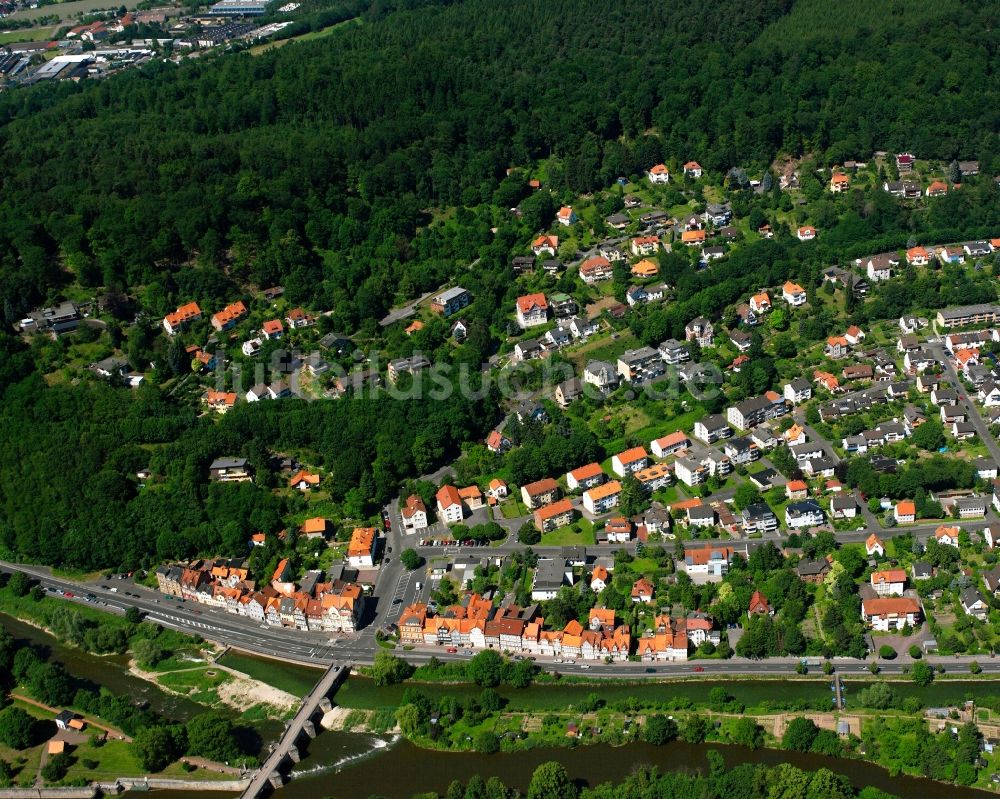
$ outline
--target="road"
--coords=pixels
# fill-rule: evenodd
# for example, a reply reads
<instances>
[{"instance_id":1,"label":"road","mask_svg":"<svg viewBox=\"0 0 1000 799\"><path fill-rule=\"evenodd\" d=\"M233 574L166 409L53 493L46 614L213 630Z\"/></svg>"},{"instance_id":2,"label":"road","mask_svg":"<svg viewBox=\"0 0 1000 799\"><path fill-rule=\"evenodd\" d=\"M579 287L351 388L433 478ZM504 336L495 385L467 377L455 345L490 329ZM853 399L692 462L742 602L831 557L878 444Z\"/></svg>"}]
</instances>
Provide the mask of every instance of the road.
<instances>
[{"instance_id":1,"label":"road","mask_svg":"<svg viewBox=\"0 0 1000 799\"><path fill-rule=\"evenodd\" d=\"M107 590L94 583L85 584L52 575L48 569L0 562L0 572L20 571L38 580L43 587L73 592L72 601L85 604L86 593L93 594L102 610L123 614L130 605L142 612L146 620L245 651L283 661L323 668L335 663L371 664L379 647L375 641L375 629L398 616L400 610L415 597L417 576L407 575L406 598L397 604L378 601L376 619L357 635L331 639L329 633L314 633L256 624L253 620L218 609L186 602L169 602L156 592L136 585L130 580L106 581ZM795 674L796 658L771 658L767 660L752 660L736 657L723 661L711 660L682 663L556 663L552 658L538 657L537 664L548 671L594 677L619 677L623 678L757 675L774 677ZM462 652L450 653L443 647L429 647L400 654L414 664L426 663L432 658L444 661L466 659ZM930 656L926 661L966 672L972 657L942 658ZM868 671L867 663L849 658L834 658L834 664L840 673ZM879 664L884 674L900 674L909 666L905 658ZM380 592L390 584L395 595L401 569L379 579L375 591ZM1000 674L1000 661L983 656L979 661L984 672ZM884 531L886 537L894 531Z\"/></svg>"},{"instance_id":2,"label":"road","mask_svg":"<svg viewBox=\"0 0 1000 799\"><path fill-rule=\"evenodd\" d=\"M386 327L396 322L409 317L413 315L420 304L439 292L439 290L434 290L423 294L418 298L407 305L397 308L391 309L379 322L379 326Z\"/></svg>"}]
</instances>

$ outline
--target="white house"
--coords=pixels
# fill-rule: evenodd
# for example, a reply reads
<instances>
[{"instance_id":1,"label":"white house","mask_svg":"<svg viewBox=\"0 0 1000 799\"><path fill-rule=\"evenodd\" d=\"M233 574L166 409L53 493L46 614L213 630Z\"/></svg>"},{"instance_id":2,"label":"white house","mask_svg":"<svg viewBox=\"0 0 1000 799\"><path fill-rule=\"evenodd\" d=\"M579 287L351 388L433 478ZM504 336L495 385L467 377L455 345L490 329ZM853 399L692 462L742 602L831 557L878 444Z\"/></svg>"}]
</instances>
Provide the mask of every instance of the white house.
<instances>
[{"instance_id":1,"label":"white house","mask_svg":"<svg viewBox=\"0 0 1000 799\"><path fill-rule=\"evenodd\" d=\"M876 631L887 632L900 629L907 625L912 627L920 620L921 612L919 602L911 597L880 597L873 599L866 599L862 601L862 619Z\"/></svg>"},{"instance_id":2,"label":"white house","mask_svg":"<svg viewBox=\"0 0 1000 799\"><path fill-rule=\"evenodd\" d=\"M446 524L456 524L461 522L464 517L464 512L462 502L457 488L450 485L445 485L440 488L436 495L437 513L439 518Z\"/></svg>"},{"instance_id":3,"label":"white house","mask_svg":"<svg viewBox=\"0 0 1000 799\"><path fill-rule=\"evenodd\" d=\"M663 164L661 163L654 166L647 172L650 183L656 185L664 185L669 183L670 178L669 169Z\"/></svg>"}]
</instances>

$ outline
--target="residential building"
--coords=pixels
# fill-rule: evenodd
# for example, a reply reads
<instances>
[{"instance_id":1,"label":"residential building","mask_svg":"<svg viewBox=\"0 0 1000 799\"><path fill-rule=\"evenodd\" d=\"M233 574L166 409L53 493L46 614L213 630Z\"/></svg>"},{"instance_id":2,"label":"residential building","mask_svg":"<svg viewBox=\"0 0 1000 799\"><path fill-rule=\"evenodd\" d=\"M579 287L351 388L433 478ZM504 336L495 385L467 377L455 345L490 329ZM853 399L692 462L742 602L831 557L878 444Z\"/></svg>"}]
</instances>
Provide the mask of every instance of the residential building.
<instances>
[{"instance_id":1,"label":"residential building","mask_svg":"<svg viewBox=\"0 0 1000 799\"><path fill-rule=\"evenodd\" d=\"M602 361L589 361L585 367L583 377L584 383L595 386L602 394L607 393L616 388L619 382L618 372L612 364Z\"/></svg>"},{"instance_id":2,"label":"residential building","mask_svg":"<svg viewBox=\"0 0 1000 799\"><path fill-rule=\"evenodd\" d=\"M782 287L782 296L785 302L794 307L797 307L805 304L807 300L807 296L805 290L798 284L787 280Z\"/></svg>"},{"instance_id":3,"label":"residential building","mask_svg":"<svg viewBox=\"0 0 1000 799\"><path fill-rule=\"evenodd\" d=\"M234 326L248 315L248 310L242 301L238 301L227 306L222 310L212 316L211 321L213 328L220 332L231 329Z\"/></svg>"},{"instance_id":4,"label":"residential building","mask_svg":"<svg viewBox=\"0 0 1000 799\"><path fill-rule=\"evenodd\" d=\"M937 316L937 323L939 327L947 328L962 327L974 325L993 324L1000 322L1000 307L992 304L979 304L939 310Z\"/></svg>"},{"instance_id":5,"label":"residential building","mask_svg":"<svg viewBox=\"0 0 1000 799\"><path fill-rule=\"evenodd\" d=\"M774 615L774 609L770 605L767 599L759 590L755 590L752 595L748 607L748 616L761 615Z\"/></svg>"},{"instance_id":6,"label":"residential building","mask_svg":"<svg viewBox=\"0 0 1000 799\"><path fill-rule=\"evenodd\" d=\"M551 478L545 478L521 487L522 502L531 510L554 502L559 498L560 490L557 482Z\"/></svg>"},{"instance_id":7,"label":"residential building","mask_svg":"<svg viewBox=\"0 0 1000 799\"><path fill-rule=\"evenodd\" d=\"M605 481L606 477L599 463L594 462L568 472L566 476L567 483L567 487L570 491L579 489L585 490L601 484Z\"/></svg>"},{"instance_id":8,"label":"residential building","mask_svg":"<svg viewBox=\"0 0 1000 799\"><path fill-rule=\"evenodd\" d=\"M851 519L856 517L858 512L857 503L853 495L849 494L842 496L836 496L832 498L830 502L831 510L831 516L835 519L845 518L846 519Z\"/></svg>"},{"instance_id":9,"label":"residential building","mask_svg":"<svg viewBox=\"0 0 1000 799\"><path fill-rule=\"evenodd\" d=\"M658 349L660 356L665 363L669 365L676 365L690 360L690 351L688 345L680 342L675 339L667 339L659 345Z\"/></svg>"},{"instance_id":10,"label":"residential building","mask_svg":"<svg viewBox=\"0 0 1000 799\"><path fill-rule=\"evenodd\" d=\"M985 620L989 611L989 606L985 599L978 589L974 587L968 587L960 594L960 600L964 613L980 620Z\"/></svg>"},{"instance_id":11,"label":"residential building","mask_svg":"<svg viewBox=\"0 0 1000 799\"><path fill-rule=\"evenodd\" d=\"M875 593L879 596L902 595L905 587L906 579L906 573L904 569L900 568L875 571L870 575L870 584Z\"/></svg>"},{"instance_id":12,"label":"residential building","mask_svg":"<svg viewBox=\"0 0 1000 799\"><path fill-rule=\"evenodd\" d=\"M544 533L571 524L574 516L574 510L569 498L564 498L538 508L533 513L534 521L540 532Z\"/></svg>"},{"instance_id":13,"label":"residential building","mask_svg":"<svg viewBox=\"0 0 1000 799\"><path fill-rule=\"evenodd\" d=\"M571 206L563 206L557 213L556 217L559 224L563 226L570 226L578 221L578 217Z\"/></svg>"},{"instance_id":14,"label":"residential building","mask_svg":"<svg viewBox=\"0 0 1000 799\"><path fill-rule=\"evenodd\" d=\"M596 486L585 491L582 499L584 508L593 515L600 515L607 512L617 506L621 491L621 485L619 481L614 480Z\"/></svg>"},{"instance_id":15,"label":"residential building","mask_svg":"<svg viewBox=\"0 0 1000 799\"><path fill-rule=\"evenodd\" d=\"M461 523L464 517L464 510L462 501L457 488L451 485L445 485L440 488L436 494L437 515L440 520L448 525Z\"/></svg>"},{"instance_id":16,"label":"residential building","mask_svg":"<svg viewBox=\"0 0 1000 799\"><path fill-rule=\"evenodd\" d=\"M377 539L375 529L371 527L358 527L353 530L347 551L348 563L355 568L373 567L374 563L374 556Z\"/></svg>"},{"instance_id":17,"label":"residential building","mask_svg":"<svg viewBox=\"0 0 1000 799\"><path fill-rule=\"evenodd\" d=\"M580 276L584 283L592 284L612 279L614 274L611 260L602 255L596 255L587 259L580 265L579 272Z\"/></svg>"},{"instance_id":18,"label":"residential building","mask_svg":"<svg viewBox=\"0 0 1000 799\"><path fill-rule=\"evenodd\" d=\"M689 177L696 180L701 178L703 173L702 167L695 161L690 161L685 163L683 168L685 177Z\"/></svg>"},{"instance_id":19,"label":"residential building","mask_svg":"<svg viewBox=\"0 0 1000 799\"><path fill-rule=\"evenodd\" d=\"M428 517L426 507L422 499L416 495L411 495L405 500L405 504L400 509L401 518L404 531L408 533L414 533L428 527Z\"/></svg>"},{"instance_id":20,"label":"residential building","mask_svg":"<svg viewBox=\"0 0 1000 799\"><path fill-rule=\"evenodd\" d=\"M896 521L899 524L914 523L916 516L915 503L911 500L900 500L894 508L893 514Z\"/></svg>"},{"instance_id":21,"label":"residential building","mask_svg":"<svg viewBox=\"0 0 1000 799\"><path fill-rule=\"evenodd\" d=\"M790 503L785 510L786 527L798 529L816 526L822 524L825 519L824 513L818 502L814 499L807 499L802 501Z\"/></svg>"},{"instance_id":22,"label":"residential building","mask_svg":"<svg viewBox=\"0 0 1000 799\"><path fill-rule=\"evenodd\" d=\"M563 408L567 407L582 395L583 391L583 382L578 378L572 378L557 385L554 395L556 402Z\"/></svg>"},{"instance_id":23,"label":"residential building","mask_svg":"<svg viewBox=\"0 0 1000 799\"><path fill-rule=\"evenodd\" d=\"M701 547L685 549L684 558L680 566L689 576L700 575L706 576L712 581L721 581L728 571L734 552L733 547Z\"/></svg>"},{"instance_id":24,"label":"residential building","mask_svg":"<svg viewBox=\"0 0 1000 799\"><path fill-rule=\"evenodd\" d=\"M519 326L523 329L543 324L548 320L548 306L544 293L536 293L518 297L516 305L516 313Z\"/></svg>"},{"instance_id":25,"label":"residential building","mask_svg":"<svg viewBox=\"0 0 1000 799\"><path fill-rule=\"evenodd\" d=\"M709 469L704 465L686 457L678 457L674 464L674 470L677 480L690 487L701 484L707 480L709 476Z\"/></svg>"},{"instance_id":26,"label":"residential building","mask_svg":"<svg viewBox=\"0 0 1000 799\"><path fill-rule=\"evenodd\" d=\"M760 502L749 506L742 511L742 520L744 531L749 534L755 532L765 533L777 531L779 524L778 518L766 503Z\"/></svg>"},{"instance_id":27,"label":"residential building","mask_svg":"<svg viewBox=\"0 0 1000 799\"><path fill-rule=\"evenodd\" d=\"M652 379L665 373L663 361L657 350L646 346L626 351L617 359L617 370L622 379L629 382L639 382Z\"/></svg>"},{"instance_id":28,"label":"residential building","mask_svg":"<svg viewBox=\"0 0 1000 799\"><path fill-rule=\"evenodd\" d=\"M536 567L532 585L531 600L536 601L552 600L556 596L563 585L573 585L573 572L564 559L543 558L538 561Z\"/></svg>"},{"instance_id":29,"label":"residential building","mask_svg":"<svg viewBox=\"0 0 1000 799\"><path fill-rule=\"evenodd\" d=\"M664 185L669 183L670 177L669 170L663 163L652 166L647 173L649 181L654 185Z\"/></svg>"},{"instance_id":30,"label":"residential building","mask_svg":"<svg viewBox=\"0 0 1000 799\"><path fill-rule=\"evenodd\" d=\"M210 464L209 471L210 479L216 482L246 482L252 480L252 471L246 458L230 457L228 458L217 458Z\"/></svg>"},{"instance_id":31,"label":"residential building","mask_svg":"<svg viewBox=\"0 0 1000 799\"><path fill-rule=\"evenodd\" d=\"M899 630L905 626L914 627L921 618L921 609L918 601L911 597L880 597L873 599L863 599L861 615L864 622L876 631L887 632Z\"/></svg>"},{"instance_id":32,"label":"residential building","mask_svg":"<svg viewBox=\"0 0 1000 799\"><path fill-rule=\"evenodd\" d=\"M167 314L164 318L162 323L167 334L172 336L192 323L201 319L202 315L201 309L196 302L192 302L180 306L172 313Z\"/></svg>"},{"instance_id":33,"label":"residential building","mask_svg":"<svg viewBox=\"0 0 1000 799\"><path fill-rule=\"evenodd\" d=\"M716 514L714 509L709 505L701 505L693 506L686 509L687 521L688 527L705 528L714 526L716 522Z\"/></svg>"},{"instance_id":34,"label":"residential building","mask_svg":"<svg viewBox=\"0 0 1000 799\"><path fill-rule=\"evenodd\" d=\"M711 346L714 336L714 328L711 322L702 317L698 317L690 322L685 326L685 337L687 341L696 341L700 346L704 347Z\"/></svg>"},{"instance_id":35,"label":"residential building","mask_svg":"<svg viewBox=\"0 0 1000 799\"><path fill-rule=\"evenodd\" d=\"M619 476L622 477L645 468L649 465L649 457L644 447L639 446L629 449L621 453L614 455L611 462L612 471Z\"/></svg>"},{"instance_id":36,"label":"residential building","mask_svg":"<svg viewBox=\"0 0 1000 799\"><path fill-rule=\"evenodd\" d=\"M723 416L717 414L706 416L694 423L693 436L707 444L711 444L719 440L727 438L734 433Z\"/></svg>"},{"instance_id":37,"label":"residential building","mask_svg":"<svg viewBox=\"0 0 1000 799\"><path fill-rule=\"evenodd\" d=\"M763 395L743 401L727 409L727 421L732 425L743 430L747 430L769 420L782 416L787 412L788 408L783 397L774 392L769 391Z\"/></svg>"},{"instance_id":38,"label":"residential building","mask_svg":"<svg viewBox=\"0 0 1000 799\"><path fill-rule=\"evenodd\" d=\"M444 316L448 317L458 312L466 307L470 304L472 298L469 291L459 286L448 289L434 297L431 303L431 310Z\"/></svg>"},{"instance_id":39,"label":"residential building","mask_svg":"<svg viewBox=\"0 0 1000 799\"><path fill-rule=\"evenodd\" d=\"M875 556L884 557L885 553L884 544L878 536L873 533L866 539L865 547L866 553L869 557Z\"/></svg>"},{"instance_id":40,"label":"residential building","mask_svg":"<svg viewBox=\"0 0 1000 799\"><path fill-rule=\"evenodd\" d=\"M660 458L665 458L680 450L689 448L691 443L686 434L682 431L677 431L661 438L652 441L650 445L650 450L655 457Z\"/></svg>"}]
</instances>

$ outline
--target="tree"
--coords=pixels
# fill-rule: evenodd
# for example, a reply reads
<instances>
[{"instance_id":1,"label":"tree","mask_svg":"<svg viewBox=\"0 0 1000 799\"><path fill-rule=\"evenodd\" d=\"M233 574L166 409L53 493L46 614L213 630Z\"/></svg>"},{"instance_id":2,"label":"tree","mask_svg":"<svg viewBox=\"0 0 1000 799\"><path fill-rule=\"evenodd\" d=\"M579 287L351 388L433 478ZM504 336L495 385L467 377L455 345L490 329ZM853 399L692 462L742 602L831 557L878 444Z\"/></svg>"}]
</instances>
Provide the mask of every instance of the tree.
<instances>
[{"instance_id":1,"label":"tree","mask_svg":"<svg viewBox=\"0 0 1000 799\"><path fill-rule=\"evenodd\" d=\"M30 589L30 581L27 575L22 572L14 571L8 582L8 589L17 597L23 597L27 595Z\"/></svg>"},{"instance_id":2,"label":"tree","mask_svg":"<svg viewBox=\"0 0 1000 799\"><path fill-rule=\"evenodd\" d=\"M420 567L424 561L422 557L413 548L406 548L400 555L400 561L407 570L413 571Z\"/></svg>"},{"instance_id":3,"label":"tree","mask_svg":"<svg viewBox=\"0 0 1000 799\"><path fill-rule=\"evenodd\" d=\"M674 720L666 716L659 714L648 716L643 731L643 737L646 742L655 745L662 745L674 740L678 737L678 726Z\"/></svg>"},{"instance_id":4,"label":"tree","mask_svg":"<svg viewBox=\"0 0 1000 799\"><path fill-rule=\"evenodd\" d=\"M72 762L69 754L62 752L49 757L41 770L41 775L46 782L58 782L64 778Z\"/></svg>"},{"instance_id":5,"label":"tree","mask_svg":"<svg viewBox=\"0 0 1000 799\"><path fill-rule=\"evenodd\" d=\"M161 771L176 760L186 750L186 744L184 728L180 726L171 726L161 725L140 728L133 737L131 749L143 770L154 773Z\"/></svg>"},{"instance_id":6,"label":"tree","mask_svg":"<svg viewBox=\"0 0 1000 799\"><path fill-rule=\"evenodd\" d=\"M803 752L809 752L820 730L812 720L800 717L796 717L789 722L782 737L782 747L789 750Z\"/></svg>"},{"instance_id":7,"label":"tree","mask_svg":"<svg viewBox=\"0 0 1000 799\"><path fill-rule=\"evenodd\" d=\"M685 742L691 744L700 744L705 740L709 731L709 723L703 716L696 714L691 714L681 729L679 737Z\"/></svg>"},{"instance_id":8,"label":"tree","mask_svg":"<svg viewBox=\"0 0 1000 799\"><path fill-rule=\"evenodd\" d=\"M532 776L527 793L527 799L578 799L578 790L570 778L564 766L557 762L546 762L537 767Z\"/></svg>"},{"instance_id":9,"label":"tree","mask_svg":"<svg viewBox=\"0 0 1000 799\"><path fill-rule=\"evenodd\" d=\"M763 730L752 717L740 717L732 722L728 729L728 733L729 739L734 743L752 749L759 748L763 742Z\"/></svg>"},{"instance_id":10,"label":"tree","mask_svg":"<svg viewBox=\"0 0 1000 799\"><path fill-rule=\"evenodd\" d=\"M133 606L129 606L124 613L126 621L132 624L139 624L141 620L141 615L138 609Z\"/></svg>"},{"instance_id":11,"label":"tree","mask_svg":"<svg viewBox=\"0 0 1000 799\"><path fill-rule=\"evenodd\" d=\"M922 687L929 685L934 680L934 670L926 661L918 661L912 665L911 676L913 682Z\"/></svg>"},{"instance_id":12,"label":"tree","mask_svg":"<svg viewBox=\"0 0 1000 799\"><path fill-rule=\"evenodd\" d=\"M931 416L922 424L915 429L911 437L911 442L916 446L927 451L936 451L945 445L945 438L943 425L940 419L935 416Z\"/></svg>"},{"instance_id":13,"label":"tree","mask_svg":"<svg viewBox=\"0 0 1000 799\"><path fill-rule=\"evenodd\" d=\"M34 719L22 709L17 707L9 707L0 712L0 742L13 749L24 749L31 745L34 725Z\"/></svg>"},{"instance_id":14,"label":"tree","mask_svg":"<svg viewBox=\"0 0 1000 799\"><path fill-rule=\"evenodd\" d=\"M975 675L982 673L982 668L978 661L972 660L969 665L970 672Z\"/></svg>"},{"instance_id":15,"label":"tree","mask_svg":"<svg viewBox=\"0 0 1000 799\"><path fill-rule=\"evenodd\" d=\"M734 494L733 501L737 510L743 510L752 505L761 502L762 498L760 493L750 482L743 482L737 488Z\"/></svg>"},{"instance_id":16,"label":"tree","mask_svg":"<svg viewBox=\"0 0 1000 799\"><path fill-rule=\"evenodd\" d=\"M419 707L413 704L405 704L396 710L396 718L401 730L404 735L411 738L417 735L422 727L423 721Z\"/></svg>"},{"instance_id":17,"label":"tree","mask_svg":"<svg viewBox=\"0 0 1000 799\"><path fill-rule=\"evenodd\" d=\"M484 754L492 754L498 752L500 747L500 742L498 736L490 730L481 730L476 735L474 739L473 744L475 751Z\"/></svg>"},{"instance_id":18,"label":"tree","mask_svg":"<svg viewBox=\"0 0 1000 799\"><path fill-rule=\"evenodd\" d=\"M532 521L527 521L521 525L518 531L518 538L519 542L525 545L530 546L537 544L541 541L541 533Z\"/></svg>"},{"instance_id":19,"label":"tree","mask_svg":"<svg viewBox=\"0 0 1000 799\"><path fill-rule=\"evenodd\" d=\"M483 650L470 659L467 666L467 675L472 681L481 686L491 687L499 684L503 678L505 666L505 662L502 656L495 650Z\"/></svg>"},{"instance_id":20,"label":"tree","mask_svg":"<svg viewBox=\"0 0 1000 799\"><path fill-rule=\"evenodd\" d=\"M152 668L165 659L169 655L157 640L153 639L144 638L136 640L132 647L132 653L136 660L139 664L148 668Z\"/></svg>"},{"instance_id":21,"label":"tree","mask_svg":"<svg viewBox=\"0 0 1000 799\"><path fill-rule=\"evenodd\" d=\"M376 686L385 686L402 682L411 676L414 668L404 660L391 654L383 649L376 652L371 672L372 679Z\"/></svg>"},{"instance_id":22,"label":"tree","mask_svg":"<svg viewBox=\"0 0 1000 799\"><path fill-rule=\"evenodd\" d=\"M619 507L621 512L625 517L630 518L640 513L649 506L648 498L640 483L632 473L623 478L619 502Z\"/></svg>"},{"instance_id":23,"label":"tree","mask_svg":"<svg viewBox=\"0 0 1000 799\"><path fill-rule=\"evenodd\" d=\"M221 762L236 761L241 757L241 752L233 723L227 718L209 712L194 717L186 723L187 749L188 754L202 757Z\"/></svg>"}]
</instances>

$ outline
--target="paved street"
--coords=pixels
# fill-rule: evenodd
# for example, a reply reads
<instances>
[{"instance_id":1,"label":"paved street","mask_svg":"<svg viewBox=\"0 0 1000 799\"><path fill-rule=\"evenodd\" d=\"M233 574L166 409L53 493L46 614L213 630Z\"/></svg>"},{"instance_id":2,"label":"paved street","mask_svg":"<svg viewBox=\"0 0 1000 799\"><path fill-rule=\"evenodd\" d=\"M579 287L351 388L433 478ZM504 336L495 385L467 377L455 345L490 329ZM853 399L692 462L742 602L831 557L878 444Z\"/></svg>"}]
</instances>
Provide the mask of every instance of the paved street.
<instances>
[{"instance_id":1,"label":"paved street","mask_svg":"<svg viewBox=\"0 0 1000 799\"><path fill-rule=\"evenodd\" d=\"M969 422L975 427L977 436L986 446L995 462L1000 464L1000 445L992 435L978 407L969 395L968 389L961 381L954 365L943 345L935 341L928 343L927 348L944 363L943 372L960 398L959 404L969 408Z\"/></svg>"}]
</instances>

